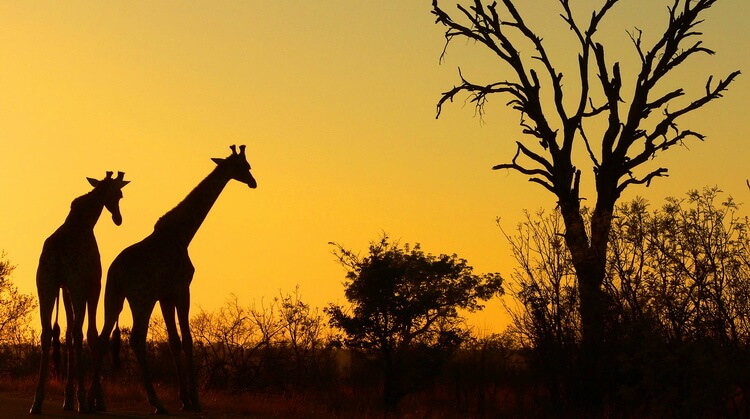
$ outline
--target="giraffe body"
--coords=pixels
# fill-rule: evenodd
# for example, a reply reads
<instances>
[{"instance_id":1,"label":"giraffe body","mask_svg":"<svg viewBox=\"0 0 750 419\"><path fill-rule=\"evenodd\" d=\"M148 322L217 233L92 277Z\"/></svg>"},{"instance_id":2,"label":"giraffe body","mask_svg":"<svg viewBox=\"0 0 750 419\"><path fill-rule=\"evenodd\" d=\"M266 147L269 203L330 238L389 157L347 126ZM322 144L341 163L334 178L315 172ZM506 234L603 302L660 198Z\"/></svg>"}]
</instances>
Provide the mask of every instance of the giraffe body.
<instances>
[{"instance_id":1,"label":"giraffe body","mask_svg":"<svg viewBox=\"0 0 750 419\"><path fill-rule=\"evenodd\" d=\"M104 302L105 308L105 319L99 339L103 350L99 352L94 364L94 383L91 391L97 401L97 408L105 410L98 374L110 335L127 299L133 316L133 327L131 332L130 343L141 369L148 400L158 413L167 413L154 389L146 360L146 339L149 320L156 303L159 302L165 323L178 377L179 393L183 410L201 411L201 407L198 395L192 349L192 339L189 328L190 286L195 270L188 254L188 247L192 239L226 184L233 178L255 189L256 185L245 156L244 146L240 146L240 153L232 146L233 154L225 159L213 159L218 165L183 201L157 221L153 232L147 237L122 251L114 260L108 271ZM180 330L178 335L175 314L178 318Z\"/></svg>"},{"instance_id":2,"label":"giraffe body","mask_svg":"<svg viewBox=\"0 0 750 419\"><path fill-rule=\"evenodd\" d=\"M88 308L88 319L87 337L90 350L94 353L97 348L96 312L101 286L102 271L99 252L93 229L105 206L111 214L115 225L121 225L122 219L119 209L119 201L122 197L121 189L129 182L123 180L124 175L121 171L116 179L111 178L112 172L108 172L104 180L88 179L94 190L74 200L64 223L45 241L41 254L36 278L40 309L42 354L38 385L30 412L40 414L49 370L49 350L52 343L53 329L51 321L53 309L61 288L67 321L66 342L69 357L63 408L71 411L74 407L75 378L77 381L77 395L79 410L84 412L88 410L84 385L84 371L81 358L83 335L83 322Z\"/></svg>"}]
</instances>

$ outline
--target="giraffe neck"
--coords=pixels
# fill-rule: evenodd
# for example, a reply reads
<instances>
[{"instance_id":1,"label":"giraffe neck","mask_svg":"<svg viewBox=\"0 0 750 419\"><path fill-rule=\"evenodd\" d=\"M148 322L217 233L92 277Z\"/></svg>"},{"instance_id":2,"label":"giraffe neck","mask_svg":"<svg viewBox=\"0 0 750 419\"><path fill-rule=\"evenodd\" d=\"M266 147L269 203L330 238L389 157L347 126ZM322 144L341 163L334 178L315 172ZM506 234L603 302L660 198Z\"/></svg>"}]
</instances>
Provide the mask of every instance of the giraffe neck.
<instances>
[{"instance_id":1,"label":"giraffe neck","mask_svg":"<svg viewBox=\"0 0 750 419\"><path fill-rule=\"evenodd\" d=\"M168 212L157 221L154 228L154 233L158 234L185 247L187 247L205 219L229 179L218 166L204 179L174 208Z\"/></svg>"},{"instance_id":2,"label":"giraffe neck","mask_svg":"<svg viewBox=\"0 0 750 419\"><path fill-rule=\"evenodd\" d=\"M86 230L93 230L104 208L104 201L101 195L95 189L73 200L70 211L63 225L68 227Z\"/></svg>"}]
</instances>

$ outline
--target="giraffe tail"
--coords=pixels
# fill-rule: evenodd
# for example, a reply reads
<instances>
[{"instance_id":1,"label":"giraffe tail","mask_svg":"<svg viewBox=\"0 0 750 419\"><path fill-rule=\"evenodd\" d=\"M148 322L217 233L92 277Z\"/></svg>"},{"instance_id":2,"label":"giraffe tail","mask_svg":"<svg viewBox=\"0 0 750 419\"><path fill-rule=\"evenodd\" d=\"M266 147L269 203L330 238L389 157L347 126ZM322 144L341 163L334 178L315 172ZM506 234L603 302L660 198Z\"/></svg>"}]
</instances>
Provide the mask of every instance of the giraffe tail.
<instances>
[{"instance_id":1,"label":"giraffe tail","mask_svg":"<svg viewBox=\"0 0 750 419\"><path fill-rule=\"evenodd\" d=\"M61 357L61 346L60 339L61 331L58 320L59 314L59 303L60 299L59 292L55 302L56 306L55 317L55 321L52 330L52 340L51 344L52 350L51 358L52 362L52 374L54 378L59 378L60 371Z\"/></svg>"},{"instance_id":2,"label":"giraffe tail","mask_svg":"<svg viewBox=\"0 0 750 419\"><path fill-rule=\"evenodd\" d=\"M119 326L119 319L115 324L114 330L112 334L111 344L112 358L113 370L118 371L121 366L120 356L121 340L121 334Z\"/></svg>"}]
</instances>

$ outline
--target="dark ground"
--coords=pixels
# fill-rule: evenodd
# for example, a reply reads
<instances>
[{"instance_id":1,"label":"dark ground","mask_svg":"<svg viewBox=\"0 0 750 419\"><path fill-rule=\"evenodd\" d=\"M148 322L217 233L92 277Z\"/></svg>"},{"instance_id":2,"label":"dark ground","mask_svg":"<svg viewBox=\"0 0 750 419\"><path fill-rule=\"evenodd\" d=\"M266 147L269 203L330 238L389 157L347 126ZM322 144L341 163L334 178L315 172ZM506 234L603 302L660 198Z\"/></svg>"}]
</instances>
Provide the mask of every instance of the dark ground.
<instances>
[{"instance_id":1,"label":"dark ground","mask_svg":"<svg viewBox=\"0 0 750 419\"><path fill-rule=\"evenodd\" d=\"M50 397L44 401L42 415L32 415L28 413L32 403L33 397L23 397L13 392L3 391L0 394L0 418L6 419L27 418L77 418L94 419L103 418L107 419L160 417L150 413L148 405L143 402L134 403L132 407L122 406L111 407L109 412L101 412L90 414L80 414L74 411L63 411L62 406L62 400ZM182 413L175 411L164 417L175 418L223 418L246 417L258 417L256 416L239 416L223 413Z\"/></svg>"},{"instance_id":2,"label":"dark ground","mask_svg":"<svg viewBox=\"0 0 750 419\"><path fill-rule=\"evenodd\" d=\"M147 417L152 416L144 411L138 412L134 411L128 412L110 412L82 415L74 411L64 411L62 408L62 401L51 398L45 400L43 406L42 415L32 415L28 413L32 403L33 397L21 397L15 394L6 392L0 392L0 418L32 418L36 417L43 418L69 418L73 417L100 418L132 418Z\"/></svg>"}]
</instances>

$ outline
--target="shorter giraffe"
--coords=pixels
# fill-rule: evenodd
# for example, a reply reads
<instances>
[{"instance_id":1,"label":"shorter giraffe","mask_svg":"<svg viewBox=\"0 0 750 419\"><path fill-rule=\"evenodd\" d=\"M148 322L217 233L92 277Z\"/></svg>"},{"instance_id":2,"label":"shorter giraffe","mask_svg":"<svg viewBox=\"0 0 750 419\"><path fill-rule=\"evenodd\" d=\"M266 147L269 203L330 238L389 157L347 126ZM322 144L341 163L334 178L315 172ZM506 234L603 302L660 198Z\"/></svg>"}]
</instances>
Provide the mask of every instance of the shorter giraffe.
<instances>
[{"instance_id":1,"label":"shorter giraffe","mask_svg":"<svg viewBox=\"0 0 750 419\"><path fill-rule=\"evenodd\" d=\"M160 304L177 373L179 386L179 396L183 404L182 410L201 411L196 382L196 372L194 368L192 339L189 326L190 293L189 288L195 270L188 254L188 246L213 205L229 180L236 180L254 189L257 185L246 159L245 146L241 144L239 154L235 146L231 146L232 154L224 159L212 158L216 165L212 172L191 191L184 200L157 221L151 234L141 241L123 250L114 260L108 271L104 302L105 308L105 320L99 339L101 348L94 363L94 381L91 388L91 394L98 410L105 410L99 374L104 353L107 349L110 335L127 298L133 317L133 324L130 339L130 343L140 367L149 403L156 409L155 413L165 414L166 410L158 398L155 391L147 364L146 353L146 340L149 320L156 303ZM180 334L175 321L175 311L179 320ZM185 365L183 369L183 354Z\"/></svg>"},{"instance_id":2,"label":"shorter giraffe","mask_svg":"<svg viewBox=\"0 0 750 419\"><path fill-rule=\"evenodd\" d=\"M87 337L92 356L96 353L97 334L96 325L96 311L101 288L101 277L102 271L99 251L93 229L105 207L110 212L114 223L119 226L122 222L119 205L122 194L121 189L130 182L124 181L124 172L118 172L118 178L112 178L112 171L102 180L86 178L95 189L77 198L72 202L70 211L65 221L44 243L36 275L41 321L41 360L38 384L30 413L40 414L49 370L49 350L52 343L53 329L51 322L52 312L59 295L59 289L63 290L63 301L66 313L66 345L68 349L68 367L63 408L68 411L74 409L74 378L77 379L77 395L79 412L88 412L82 361L83 322L88 308L88 322Z\"/></svg>"}]
</instances>

